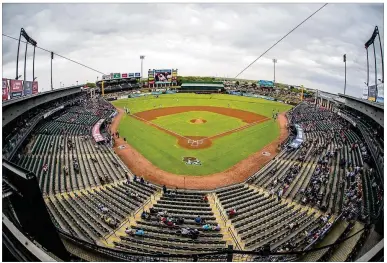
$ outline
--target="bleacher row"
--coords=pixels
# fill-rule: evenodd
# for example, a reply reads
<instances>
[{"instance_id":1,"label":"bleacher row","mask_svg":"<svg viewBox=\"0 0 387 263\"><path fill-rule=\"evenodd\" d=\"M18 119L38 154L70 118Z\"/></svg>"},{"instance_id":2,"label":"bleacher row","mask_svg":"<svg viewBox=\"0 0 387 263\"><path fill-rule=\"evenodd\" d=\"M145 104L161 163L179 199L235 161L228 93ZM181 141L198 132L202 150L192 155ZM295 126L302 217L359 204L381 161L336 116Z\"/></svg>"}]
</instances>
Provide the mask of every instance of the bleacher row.
<instances>
[{"instance_id":1,"label":"bleacher row","mask_svg":"<svg viewBox=\"0 0 387 263\"><path fill-rule=\"evenodd\" d=\"M142 205L156 190L155 186L133 182L131 184L121 183L117 183L98 187L91 190L84 190L67 194L55 195L46 198L46 202L50 213L56 226L66 232L90 242L95 242L105 236L116 228L114 225L110 225L104 218L109 218L114 220L118 226L132 213ZM129 197L131 192L135 192L139 194L136 198ZM107 208L106 212L101 208Z\"/></svg>"},{"instance_id":2,"label":"bleacher row","mask_svg":"<svg viewBox=\"0 0 387 263\"><path fill-rule=\"evenodd\" d=\"M226 241L222 239L222 235L220 232L203 230L200 225L193 220L198 216L205 220L207 224L217 225L218 224L209 204L203 201L203 194L199 193L187 193L178 191L173 195L164 194L153 207L155 209L168 212L168 217L174 218L183 217L185 222L179 227L196 228L201 232L199 238L194 240L177 234L178 227L171 227L160 224L157 218L152 216L150 219L142 219L132 226L132 229L141 229L145 231L146 235L142 237L121 236L121 242L115 242L116 247L133 252L169 254L186 254L217 250L226 248Z\"/></svg>"},{"instance_id":3,"label":"bleacher row","mask_svg":"<svg viewBox=\"0 0 387 263\"><path fill-rule=\"evenodd\" d=\"M226 190L218 191L216 194L223 208L227 210L231 208L236 209L238 214L235 217L231 218L231 222L235 228L245 245L245 249L250 250L255 250L269 244L272 251L278 250L291 241L295 247L301 246L305 239L304 232L306 231L310 232L312 229L316 228L318 219L314 213L309 214L299 208L295 208L293 205L282 203L272 196L266 196L263 194L259 194L251 188L246 185L239 185ZM291 228L287 227L292 224L295 225Z\"/></svg>"},{"instance_id":4,"label":"bleacher row","mask_svg":"<svg viewBox=\"0 0 387 263\"><path fill-rule=\"evenodd\" d=\"M361 141L358 135L352 129L345 129L343 133L346 139L344 141L340 136L339 131L346 127L342 119L334 118L330 112L315 110L313 106L306 109L310 112L301 119L307 119L306 123L314 119L319 120L319 124L313 127L313 131L305 131L306 142L298 149L294 150L285 150L280 153L271 164L262 169L247 181L250 183L264 188L277 194L280 189L284 189L283 193L283 197L305 204L310 204L330 213L340 213L342 209L345 196L345 191L350 187L350 183L347 179L346 175L346 171L351 170L355 167L363 167L362 184L366 186L362 203L362 215L366 217L376 209L373 206L376 192L371 190L368 172L370 171L365 166L359 146L353 150L353 145ZM309 200L306 197L308 190L313 188L312 181L316 180L315 172L317 167L319 167L324 158L334 152L338 152L330 158L327 163L328 172L324 183L318 182L319 188L316 200ZM299 171L290 182L284 183L284 179L289 175L289 171L291 167L299 165ZM334 136L327 138L326 131L330 131L334 132ZM346 160L346 166L340 166L340 159ZM297 120L302 126L308 126L303 121ZM324 122L325 119L330 120L334 119L335 121ZM301 107L301 111L305 112L307 110ZM320 152L315 150L320 148Z\"/></svg>"},{"instance_id":5,"label":"bleacher row","mask_svg":"<svg viewBox=\"0 0 387 263\"><path fill-rule=\"evenodd\" d=\"M53 120L45 122L42 126L37 129L31 149L18 160L18 165L31 171L36 174L43 193L48 195L97 186L109 182L119 181L126 178L126 173L121 163L106 144L96 144L90 133L92 127L101 117L93 114L103 111L102 117L106 117L110 115L112 111L94 109L91 107L86 109L87 104L82 107L78 106L72 106L68 112ZM74 123L73 119L80 119Z\"/></svg>"}]
</instances>

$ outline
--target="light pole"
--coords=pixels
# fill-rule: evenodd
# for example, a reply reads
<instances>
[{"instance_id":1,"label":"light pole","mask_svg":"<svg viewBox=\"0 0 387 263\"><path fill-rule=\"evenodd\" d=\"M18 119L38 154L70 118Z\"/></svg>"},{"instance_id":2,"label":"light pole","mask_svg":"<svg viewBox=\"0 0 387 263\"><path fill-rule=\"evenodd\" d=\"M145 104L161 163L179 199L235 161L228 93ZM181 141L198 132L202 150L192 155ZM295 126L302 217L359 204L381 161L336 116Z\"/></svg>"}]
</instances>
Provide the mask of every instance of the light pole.
<instances>
[{"instance_id":1,"label":"light pole","mask_svg":"<svg viewBox=\"0 0 387 263\"><path fill-rule=\"evenodd\" d=\"M275 64L277 63L277 59L272 59L274 66L274 88L275 86Z\"/></svg>"},{"instance_id":2,"label":"light pole","mask_svg":"<svg viewBox=\"0 0 387 263\"><path fill-rule=\"evenodd\" d=\"M21 75L20 75L15 79L17 80L23 76Z\"/></svg>"},{"instance_id":3,"label":"light pole","mask_svg":"<svg viewBox=\"0 0 387 263\"><path fill-rule=\"evenodd\" d=\"M54 58L54 54L55 53L51 52L51 90L53 90L52 75L52 61Z\"/></svg>"},{"instance_id":4,"label":"light pole","mask_svg":"<svg viewBox=\"0 0 387 263\"><path fill-rule=\"evenodd\" d=\"M346 93L346 54L344 54L343 57L343 61L345 64L345 76L344 91L344 96Z\"/></svg>"},{"instance_id":5,"label":"light pole","mask_svg":"<svg viewBox=\"0 0 387 263\"><path fill-rule=\"evenodd\" d=\"M145 58L145 56L144 55L140 55L141 65L141 75L140 80L143 76L143 61Z\"/></svg>"},{"instance_id":6,"label":"light pole","mask_svg":"<svg viewBox=\"0 0 387 263\"><path fill-rule=\"evenodd\" d=\"M60 80L60 89L62 86L62 82Z\"/></svg>"}]
</instances>

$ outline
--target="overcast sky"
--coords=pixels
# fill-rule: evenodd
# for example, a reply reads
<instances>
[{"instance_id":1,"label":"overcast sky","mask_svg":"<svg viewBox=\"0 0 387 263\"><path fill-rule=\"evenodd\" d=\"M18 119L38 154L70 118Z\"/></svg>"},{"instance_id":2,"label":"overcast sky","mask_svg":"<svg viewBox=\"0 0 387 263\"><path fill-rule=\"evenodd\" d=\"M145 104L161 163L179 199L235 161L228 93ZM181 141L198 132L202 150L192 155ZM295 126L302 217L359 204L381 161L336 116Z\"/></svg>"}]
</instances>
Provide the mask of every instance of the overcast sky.
<instances>
[{"instance_id":1,"label":"overcast sky","mask_svg":"<svg viewBox=\"0 0 387 263\"><path fill-rule=\"evenodd\" d=\"M289 31L321 6L321 4L3 4L3 33L17 38L21 27L44 48L65 56L108 74L112 72L140 72L140 55L145 55L144 68L144 75L147 76L147 68L178 68L179 75L202 76L220 76L235 77L239 72ZM329 4L281 42L241 75L239 78L273 80L273 67L272 58L277 58L276 71L276 81L294 85L301 85L335 93L343 93L344 83L344 65L342 55L347 53L347 94L360 97L364 83L367 79L365 43L371 36L376 24L379 28L383 42L384 4ZM58 57L53 60L53 87L58 89L61 82L67 85L95 80L102 75ZM15 79L16 67L17 41L3 37L3 77ZM37 49L35 63L35 74L38 78L40 89L50 90L50 54ZM27 80L32 80L32 48L29 48L27 63ZM373 51L371 47L370 52L370 84L374 83L374 70ZM24 75L24 62L25 45L21 45L19 73ZM379 58L377 78L381 78L380 48L377 41L376 51Z\"/></svg>"}]
</instances>

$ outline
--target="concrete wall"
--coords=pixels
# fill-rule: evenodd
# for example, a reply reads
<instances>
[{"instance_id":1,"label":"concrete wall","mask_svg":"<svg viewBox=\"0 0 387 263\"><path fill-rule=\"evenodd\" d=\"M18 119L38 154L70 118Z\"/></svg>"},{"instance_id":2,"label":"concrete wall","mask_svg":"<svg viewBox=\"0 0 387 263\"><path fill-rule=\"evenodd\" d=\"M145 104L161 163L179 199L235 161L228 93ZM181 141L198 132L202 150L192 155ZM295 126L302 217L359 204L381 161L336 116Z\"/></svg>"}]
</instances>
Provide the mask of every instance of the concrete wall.
<instances>
[{"instance_id":1,"label":"concrete wall","mask_svg":"<svg viewBox=\"0 0 387 263\"><path fill-rule=\"evenodd\" d=\"M68 88L51 91L41 93L34 96L25 97L18 99L10 101L3 102L2 107L2 111L3 115L2 120L2 127L4 127L9 123L24 113L42 104L67 96L72 95L81 94L81 91L79 87Z\"/></svg>"}]
</instances>

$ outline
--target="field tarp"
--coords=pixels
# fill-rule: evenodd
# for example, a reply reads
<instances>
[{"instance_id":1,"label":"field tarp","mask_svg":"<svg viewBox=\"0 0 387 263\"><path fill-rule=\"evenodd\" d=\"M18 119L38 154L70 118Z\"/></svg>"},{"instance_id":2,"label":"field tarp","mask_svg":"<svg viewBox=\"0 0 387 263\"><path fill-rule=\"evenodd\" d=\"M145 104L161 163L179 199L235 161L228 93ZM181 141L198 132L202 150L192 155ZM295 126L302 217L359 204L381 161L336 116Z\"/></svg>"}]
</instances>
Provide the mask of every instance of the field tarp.
<instances>
[{"instance_id":1,"label":"field tarp","mask_svg":"<svg viewBox=\"0 0 387 263\"><path fill-rule=\"evenodd\" d=\"M106 139L101 135L100 131L100 128L102 124L105 120L106 119L100 119L93 127L92 131L92 135L95 141L98 142L104 141Z\"/></svg>"},{"instance_id":2,"label":"field tarp","mask_svg":"<svg viewBox=\"0 0 387 263\"><path fill-rule=\"evenodd\" d=\"M300 147L300 146L303 142L304 136L303 130L300 125L296 124L295 123L295 127L297 132L296 138L293 141L289 146L296 149Z\"/></svg>"}]
</instances>

